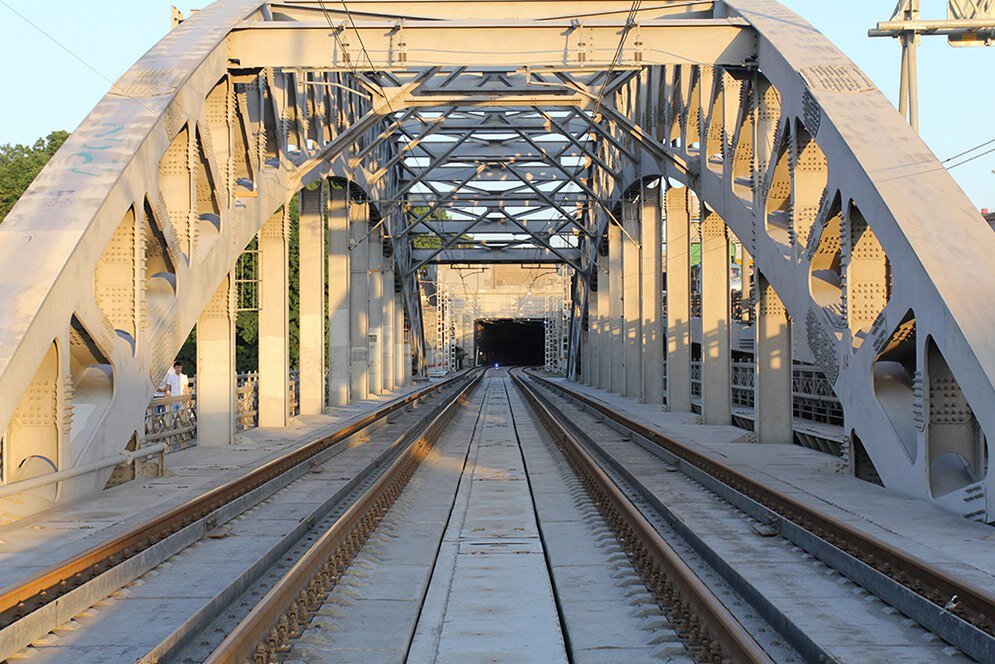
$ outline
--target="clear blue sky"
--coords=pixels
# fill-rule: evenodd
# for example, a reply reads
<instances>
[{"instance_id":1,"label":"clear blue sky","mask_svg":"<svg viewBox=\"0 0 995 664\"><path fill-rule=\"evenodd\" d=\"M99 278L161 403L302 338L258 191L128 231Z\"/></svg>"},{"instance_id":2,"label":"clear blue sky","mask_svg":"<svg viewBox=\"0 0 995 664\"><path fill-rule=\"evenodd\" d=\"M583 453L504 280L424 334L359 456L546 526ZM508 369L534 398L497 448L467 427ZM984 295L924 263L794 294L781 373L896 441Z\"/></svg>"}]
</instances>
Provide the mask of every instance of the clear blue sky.
<instances>
[{"instance_id":1,"label":"clear blue sky","mask_svg":"<svg viewBox=\"0 0 995 664\"><path fill-rule=\"evenodd\" d=\"M0 59L4 64L4 87L9 96L0 102L0 143L29 143L55 129L74 129L111 85L12 13L6 4L25 15L107 78L115 80L170 28L170 0L102 0L93 3L74 0L0 0ZM991 72L995 70L995 48L952 48L940 37L925 39L920 52L921 132L932 149L942 160L994 137L995 86L991 84ZM888 19L896 0L781 0L822 31L858 64L893 101L897 99L899 46L893 39L868 39L865 32L878 21ZM977 206L995 208L995 152L951 171ZM944 18L946 0L923 0L924 16ZM208 4L177 2L183 10Z\"/></svg>"}]
</instances>

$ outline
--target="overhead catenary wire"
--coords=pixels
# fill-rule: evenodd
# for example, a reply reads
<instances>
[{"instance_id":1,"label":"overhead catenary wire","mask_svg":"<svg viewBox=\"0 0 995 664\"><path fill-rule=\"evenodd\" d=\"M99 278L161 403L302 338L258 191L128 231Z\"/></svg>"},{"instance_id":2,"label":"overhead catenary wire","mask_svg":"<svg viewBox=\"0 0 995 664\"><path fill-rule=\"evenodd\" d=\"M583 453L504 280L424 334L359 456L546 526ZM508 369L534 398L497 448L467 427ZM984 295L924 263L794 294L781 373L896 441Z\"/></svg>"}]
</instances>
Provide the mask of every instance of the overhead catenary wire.
<instances>
[{"instance_id":1,"label":"overhead catenary wire","mask_svg":"<svg viewBox=\"0 0 995 664\"><path fill-rule=\"evenodd\" d=\"M146 106L142 101L130 94L111 79L68 47L23 14L18 11L4 0L0 0L0 3L13 13L71 56L111 85L111 89L128 98L135 102L145 110L154 115L159 115L159 112L154 111Z\"/></svg>"},{"instance_id":2,"label":"overhead catenary wire","mask_svg":"<svg viewBox=\"0 0 995 664\"><path fill-rule=\"evenodd\" d=\"M361 51L369 64L370 68L374 74L373 83L379 88L391 114L395 113L385 89L379 78L380 73L372 59L370 54L366 47L363 39L350 10L345 0L340 0L348 21L354 32L360 45ZM319 0L319 4L330 28L334 31L336 28L329 12L326 6L325 0ZM350 57L347 62L358 80L360 76L358 69ZM346 56L348 57L345 47L337 35L335 37Z\"/></svg>"},{"instance_id":3,"label":"overhead catenary wire","mask_svg":"<svg viewBox=\"0 0 995 664\"><path fill-rule=\"evenodd\" d=\"M992 153L995 152L995 147L968 158L947 167L947 171L952 169L968 163ZM995 142L994 138L991 142Z\"/></svg>"},{"instance_id":4,"label":"overhead catenary wire","mask_svg":"<svg viewBox=\"0 0 995 664\"><path fill-rule=\"evenodd\" d=\"M598 94L595 104L594 112L594 116L598 115L603 98L612 74L617 65L622 53L626 39L631 28L634 24L642 3L641 0L633 0L615 52L611 63L606 73Z\"/></svg>"},{"instance_id":5,"label":"overhead catenary wire","mask_svg":"<svg viewBox=\"0 0 995 664\"><path fill-rule=\"evenodd\" d=\"M945 163L955 160L979 149L987 146L995 142L995 138L993 138L966 150L945 159L940 162Z\"/></svg>"},{"instance_id":6,"label":"overhead catenary wire","mask_svg":"<svg viewBox=\"0 0 995 664\"><path fill-rule=\"evenodd\" d=\"M118 84L37 24L11 6L6 0L0 0L1 4L45 37L111 85L111 90L129 99L154 116L162 115L162 111L152 110L139 99L130 94ZM263 191L260 191L267 199L276 204L278 209L287 206L290 201L282 201Z\"/></svg>"},{"instance_id":7,"label":"overhead catenary wire","mask_svg":"<svg viewBox=\"0 0 995 664\"><path fill-rule=\"evenodd\" d=\"M345 0L340 0L350 25L356 34L361 50L374 74L372 81L379 89L387 105L391 118L396 113L390 101L388 94L379 79L379 73L366 47L361 35ZM326 20L346 58L347 63L357 81L362 78L358 68L352 59L348 57L347 51L339 36L335 33L336 27L334 23L324 0L319 0L319 5ZM370 240L373 232L382 225L386 225L386 219L382 219L368 230L366 234L355 246L359 246ZM391 267L393 268L397 261L396 253L391 258Z\"/></svg>"}]
</instances>

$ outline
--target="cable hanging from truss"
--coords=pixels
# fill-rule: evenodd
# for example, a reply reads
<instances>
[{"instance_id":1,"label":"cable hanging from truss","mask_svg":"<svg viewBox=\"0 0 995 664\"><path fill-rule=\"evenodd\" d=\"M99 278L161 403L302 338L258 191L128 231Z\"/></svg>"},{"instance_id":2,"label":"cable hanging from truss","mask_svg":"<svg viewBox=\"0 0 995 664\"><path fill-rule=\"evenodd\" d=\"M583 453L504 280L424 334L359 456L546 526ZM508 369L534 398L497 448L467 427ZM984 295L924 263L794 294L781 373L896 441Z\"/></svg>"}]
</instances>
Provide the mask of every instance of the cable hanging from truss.
<instances>
[{"instance_id":1,"label":"cable hanging from truss","mask_svg":"<svg viewBox=\"0 0 995 664\"><path fill-rule=\"evenodd\" d=\"M621 56L627 36L634 23L642 4L641 0L633 0L614 55L611 63L603 81L595 103L594 116L598 115L603 98L612 74Z\"/></svg>"}]
</instances>

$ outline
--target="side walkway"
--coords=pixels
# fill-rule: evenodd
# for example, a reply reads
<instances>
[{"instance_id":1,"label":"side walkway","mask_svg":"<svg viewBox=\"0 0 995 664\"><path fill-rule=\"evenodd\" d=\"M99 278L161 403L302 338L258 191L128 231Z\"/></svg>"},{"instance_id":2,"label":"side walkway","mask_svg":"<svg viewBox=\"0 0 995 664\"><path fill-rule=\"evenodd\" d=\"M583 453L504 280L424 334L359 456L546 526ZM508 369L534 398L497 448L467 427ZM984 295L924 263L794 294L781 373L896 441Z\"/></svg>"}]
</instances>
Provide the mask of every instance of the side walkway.
<instances>
[{"instance_id":1,"label":"side walkway","mask_svg":"<svg viewBox=\"0 0 995 664\"><path fill-rule=\"evenodd\" d=\"M560 378L552 378L568 388L580 392L669 437L732 467L756 480L921 558L982 587L995 587L995 527L965 519L929 504L845 474L838 458L796 445L773 445L750 443L749 432L733 426L706 426L697 424L697 415L689 412L664 412L659 405L653 406Z\"/></svg>"},{"instance_id":2,"label":"side walkway","mask_svg":"<svg viewBox=\"0 0 995 664\"><path fill-rule=\"evenodd\" d=\"M357 418L390 401L422 388L427 383L419 383L348 407L329 409L322 415L295 417L286 429L255 428L236 434L232 445L221 447L198 446L166 455L166 476L155 478L140 478L79 501L71 502L0 528L0 588L13 584L38 571L111 538L170 509L240 476L290 450L336 431L347 421Z\"/></svg>"}]
</instances>

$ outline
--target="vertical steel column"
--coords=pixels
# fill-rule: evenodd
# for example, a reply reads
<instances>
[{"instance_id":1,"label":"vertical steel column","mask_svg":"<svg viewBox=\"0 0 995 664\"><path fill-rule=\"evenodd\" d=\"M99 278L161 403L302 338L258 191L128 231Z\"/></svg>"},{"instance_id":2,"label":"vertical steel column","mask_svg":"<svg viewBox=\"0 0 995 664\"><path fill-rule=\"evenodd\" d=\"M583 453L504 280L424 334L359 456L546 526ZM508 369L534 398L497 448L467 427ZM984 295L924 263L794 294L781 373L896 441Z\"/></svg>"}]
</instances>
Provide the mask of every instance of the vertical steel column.
<instances>
[{"instance_id":1,"label":"vertical steel column","mask_svg":"<svg viewBox=\"0 0 995 664\"><path fill-rule=\"evenodd\" d=\"M328 406L336 407L348 405L350 392L350 262L349 239L349 214L346 188L336 189L330 187L328 201L328 219L327 223L328 241L327 253L328 273L327 293L328 301Z\"/></svg>"},{"instance_id":2,"label":"vertical steel column","mask_svg":"<svg viewBox=\"0 0 995 664\"><path fill-rule=\"evenodd\" d=\"M259 234L260 309L258 318L259 334L258 346L259 376L258 418L260 427L282 427L287 425L289 402L289 242L289 218L285 206L265 223Z\"/></svg>"},{"instance_id":3,"label":"vertical steel column","mask_svg":"<svg viewBox=\"0 0 995 664\"><path fill-rule=\"evenodd\" d=\"M917 49L919 37L915 30L902 31L899 37L902 48L900 78L899 105L899 113L908 120L914 131L919 132ZM902 9L894 17L906 21L918 21L920 17L920 0L904 0Z\"/></svg>"},{"instance_id":4,"label":"vertical steel column","mask_svg":"<svg viewBox=\"0 0 995 664\"><path fill-rule=\"evenodd\" d=\"M350 399L352 403L368 398L369 392L369 252L366 237L369 227L369 210L368 203L350 203L350 284L349 295L351 352L350 357Z\"/></svg>"},{"instance_id":5,"label":"vertical steel column","mask_svg":"<svg viewBox=\"0 0 995 664\"><path fill-rule=\"evenodd\" d=\"M403 332L403 368L404 382L406 386L412 383L415 370L413 352L416 344L415 333L415 316L417 312L418 298L417 293L407 301L411 308L407 312L408 329ZM422 343L418 359L418 373L420 377L425 375L425 347ZM405 309L404 303L402 299L402 316ZM416 282L416 288L420 288ZM425 340L422 335L421 340Z\"/></svg>"},{"instance_id":6,"label":"vertical steel column","mask_svg":"<svg viewBox=\"0 0 995 664\"><path fill-rule=\"evenodd\" d=\"M324 249L323 234L324 230L323 205L324 192L322 188L301 190L299 226L299 312L300 328L299 339L300 365L300 414L305 415L321 414L323 408L325 387L324 364L325 345L324 332Z\"/></svg>"},{"instance_id":7,"label":"vertical steel column","mask_svg":"<svg viewBox=\"0 0 995 664\"><path fill-rule=\"evenodd\" d=\"M666 194L666 237L667 243L666 264L667 320L667 401L669 411L691 412L691 326L690 303L690 231L689 190L685 188L669 188Z\"/></svg>"},{"instance_id":8,"label":"vertical steel column","mask_svg":"<svg viewBox=\"0 0 995 664\"><path fill-rule=\"evenodd\" d=\"M588 298L588 321L589 325L588 336L588 355L587 364L584 372L585 384L595 388L600 386L601 350L602 339L601 330L601 322L599 316L599 304L600 294L599 290L590 290ZM594 289L598 288L597 280L599 276L596 268L591 278Z\"/></svg>"},{"instance_id":9,"label":"vertical steel column","mask_svg":"<svg viewBox=\"0 0 995 664\"><path fill-rule=\"evenodd\" d=\"M714 211L703 208L701 225L702 247L702 263L701 267L702 291L701 319L702 323L702 412L704 424L712 425L731 425L731 364L730 341L729 246L724 222Z\"/></svg>"},{"instance_id":10,"label":"vertical steel column","mask_svg":"<svg viewBox=\"0 0 995 664\"><path fill-rule=\"evenodd\" d=\"M662 310L662 249L661 188L643 189L641 200L641 249L642 253L641 280L641 311L643 402L649 404L662 404L664 389L664 352Z\"/></svg>"},{"instance_id":11,"label":"vertical steel column","mask_svg":"<svg viewBox=\"0 0 995 664\"><path fill-rule=\"evenodd\" d=\"M611 349L611 322L610 317L611 295L611 278L607 269L599 269L598 276L599 281L597 303L598 323L598 382L596 386L602 390L609 391L611 387L611 366L612 362ZM603 256L599 252L599 266L609 266L609 260L607 255Z\"/></svg>"},{"instance_id":12,"label":"vertical steel column","mask_svg":"<svg viewBox=\"0 0 995 664\"><path fill-rule=\"evenodd\" d=\"M394 303L395 299L394 288L394 262L392 257L384 256L382 291L382 327L383 331L382 346L383 388L384 392L390 392L397 388L394 373ZM384 242L390 242L386 238Z\"/></svg>"},{"instance_id":13,"label":"vertical steel column","mask_svg":"<svg viewBox=\"0 0 995 664\"><path fill-rule=\"evenodd\" d=\"M640 223L640 203L639 199L625 197L622 202L624 231L622 239L623 284L624 340L624 396L641 400L643 384L641 314L640 298L641 294Z\"/></svg>"},{"instance_id":14,"label":"vertical steel column","mask_svg":"<svg viewBox=\"0 0 995 664\"><path fill-rule=\"evenodd\" d=\"M791 324L783 304L762 273L757 282L759 297L756 358L756 415L758 439L760 443L793 444L793 373Z\"/></svg>"},{"instance_id":15,"label":"vertical steel column","mask_svg":"<svg viewBox=\"0 0 995 664\"><path fill-rule=\"evenodd\" d=\"M581 372L578 380L585 385L589 383L590 373L590 364L592 357L590 342L590 330L581 329L580 336L580 346ZM588 319L588 326L590 326L590 322ZM574 380L577 380L576 374Z\"/></svg>"},{"instance_id":16,"label":"vertical steel column","mask_svg":"<svg viewBox=\"0 0 995 664\"><path fill-rule=\"evenodd\" d=\"M609 246L610 310L610 392L621 394L624 390L624 354L623 331L623 318L622 239L622 228L616 224L610 224L608 228Z\"/></svg>"},{"instance_id":17,"label":"vertical steel column","mask_svg":"<svg viewBox=\"0 0 995 664\"><path fill-rule=\"evenodd\" d=\"M394 334L394 376L396 388L402 388L407 386L408 381L405 371L405 361L410 366L410 360L406 357L405 352L404 309L402 294L392 294L393 304L394 326L393 325Z\"/></svg>"},{"instance_id":18,"label":"vertical steel column","mask_svg":"<svg viewBox=\"0 0 995 664\"><path fill-rule=\"evenodd\" d=\"M369 253L369 357L369 390L372 395L381 395L384 390L383 339L383 306L382 299L384 295L382 242L379 230L372 232L366 243Z\"/></svg>"},{"instance_id":19,"label":"vertical steel column","mask_svg":"<svg viewBox=\"0 0 995 664\"><path fill-rule=\"evenodd\" d=\"M207 306L201 314L197 327L197 441L199 445L229 445L234 434L236 385L235 362L235 320L236 316L234 279L230 274L223 281Z\"/></svg>"}]
</instances>

